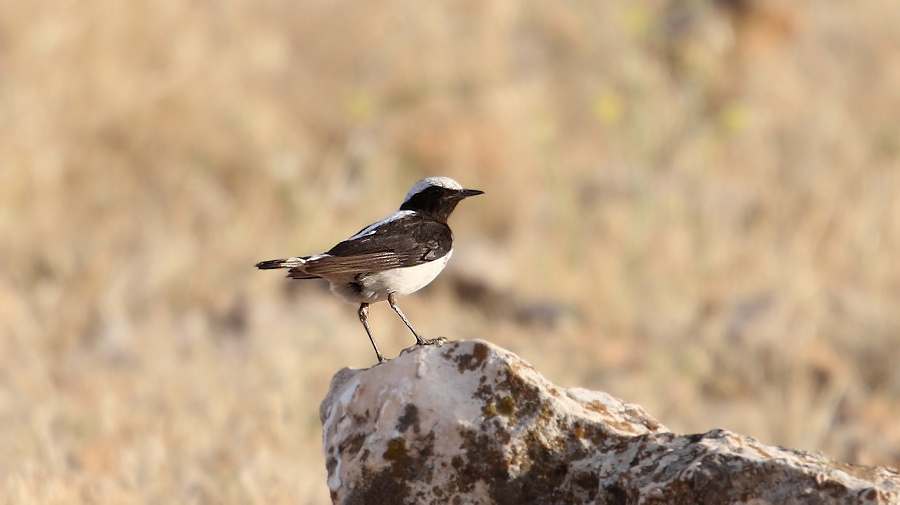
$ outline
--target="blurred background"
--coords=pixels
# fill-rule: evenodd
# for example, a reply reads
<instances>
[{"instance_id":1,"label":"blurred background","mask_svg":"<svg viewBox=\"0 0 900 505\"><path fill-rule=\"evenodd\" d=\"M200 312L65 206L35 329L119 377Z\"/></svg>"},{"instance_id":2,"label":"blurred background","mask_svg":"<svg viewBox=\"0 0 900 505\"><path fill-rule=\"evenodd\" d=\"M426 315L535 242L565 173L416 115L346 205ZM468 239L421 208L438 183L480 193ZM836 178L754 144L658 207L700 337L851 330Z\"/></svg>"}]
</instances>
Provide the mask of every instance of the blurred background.
<instances>
[{"instance_id":1,"label":"blurred background","mask_svg":"<svg viewBox=\"0 0 900 505\"><path fill-rule=\"evenodd\" d=\"M259 260L322 251L396 208L410 184L427 175L446 175L487 194L464 202L451 217L457 251L442 277L400 305L425 337L483 338L517 352L555 383L605 391L641 406L673 431L690 434L720 427L859 464L900 465L900 120L900 4L886 0L802 2L736 0L355 2L270 0L12 1L0 9L0 503L33 503L328 503L317 409L335 370L373 365L375 356L351 306L333 297L316 281L292 282L252 267ZM385 354L394 356L413 339L385 303L373 306L369 320Z\"/></svg>"}]
</instances>

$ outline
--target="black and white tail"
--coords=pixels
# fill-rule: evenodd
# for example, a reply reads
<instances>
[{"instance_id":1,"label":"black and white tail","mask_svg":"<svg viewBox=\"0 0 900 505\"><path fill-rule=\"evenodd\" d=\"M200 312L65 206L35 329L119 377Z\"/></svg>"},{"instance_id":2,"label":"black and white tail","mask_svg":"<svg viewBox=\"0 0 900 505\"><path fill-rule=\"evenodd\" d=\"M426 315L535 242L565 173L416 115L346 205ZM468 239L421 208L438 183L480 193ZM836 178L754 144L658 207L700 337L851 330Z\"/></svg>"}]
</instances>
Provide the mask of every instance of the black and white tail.
<instances>
[{"instance_id":1,"label":"black and white tail","mask_svg":"<svg viewBox=\"0 0 900 505\"><path fill-rule=\"evenodd\" d=\"M305 263L307 258L299 257L295 257L291 258L279 259L263 261L255 265L259 269L293 268L301 266Z\"/></svg>"},{"instance_id":2,"label":"black and white tail","mask_svg":"<svg viewBox=\"0 0 900 505\"><path fill-rule=\"evenodd\" d=\"M305 267L308 261L311 257L297 257L263 261L255 265L259 269L273 269L288 268L289 270L286 276L291 278L300 279L312 279L319 278L319 275L311 274L305 271Z\"/></svg>"}]
</instances>

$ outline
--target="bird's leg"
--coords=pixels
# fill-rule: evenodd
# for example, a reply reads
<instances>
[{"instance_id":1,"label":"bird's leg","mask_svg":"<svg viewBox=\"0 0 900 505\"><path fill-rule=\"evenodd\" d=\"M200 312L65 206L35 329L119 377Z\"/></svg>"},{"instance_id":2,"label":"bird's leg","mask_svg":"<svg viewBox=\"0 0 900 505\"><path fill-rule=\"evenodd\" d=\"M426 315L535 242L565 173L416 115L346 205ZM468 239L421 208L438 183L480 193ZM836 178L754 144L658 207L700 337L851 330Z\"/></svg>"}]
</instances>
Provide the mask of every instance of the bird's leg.
<instances>
[{"instance_id":1,"label":"bird's leg","mask_svg":"<svg viewBox=\"0 0 900 505\"><path fill-rule=\"evenodd\" d=\"M367 321L369 303L361 303L358 312L359 319L364 327L367 334L373 346L379 364L385 362L386 360L379 350L374 339L372 335Z\"/></svg>"},{"instance_id":2,"label":"bird's leg","mask_svg":"<svg viewBox=\"0 0 900 505\"><path fill-rule=\"evenodd\" d=\"M413 334L416 339L416 345L422 346L423 345L434 345L443 343L446 339L440 337L433 339L424 339L420 337L409 321L396 304L396 297L394 293L390 293L388 296L388 300L389 304Z\"/></svg>"}]
</instances>

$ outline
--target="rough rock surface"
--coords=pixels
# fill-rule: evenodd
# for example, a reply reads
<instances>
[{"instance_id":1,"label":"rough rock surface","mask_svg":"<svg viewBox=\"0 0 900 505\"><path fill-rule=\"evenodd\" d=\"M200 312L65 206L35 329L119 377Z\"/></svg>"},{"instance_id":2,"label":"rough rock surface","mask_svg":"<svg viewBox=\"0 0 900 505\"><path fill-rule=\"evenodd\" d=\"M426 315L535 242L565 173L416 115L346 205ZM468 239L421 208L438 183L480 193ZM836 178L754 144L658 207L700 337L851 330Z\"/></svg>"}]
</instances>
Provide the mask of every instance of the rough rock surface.
<instances>
[{"instance_id":1,"label":"rough rock surface","mask_svg":"<svg viewBox=\"0 0 900 505\"><path fill-rule=\"evenodd\" d=\"M900 475L894 470L844 464L817 454L764 445L752 438L722 430L693 435L673 435L641 409L600 392L554 386L517 355L484 341L462 341L418 349L366 370L343 369L334 376L330 390L320 408L329 487L333 501L340 504L446 503L451 504L709 504L740 503L745 504L900 503Z\"/></svg>"}]
</instances>

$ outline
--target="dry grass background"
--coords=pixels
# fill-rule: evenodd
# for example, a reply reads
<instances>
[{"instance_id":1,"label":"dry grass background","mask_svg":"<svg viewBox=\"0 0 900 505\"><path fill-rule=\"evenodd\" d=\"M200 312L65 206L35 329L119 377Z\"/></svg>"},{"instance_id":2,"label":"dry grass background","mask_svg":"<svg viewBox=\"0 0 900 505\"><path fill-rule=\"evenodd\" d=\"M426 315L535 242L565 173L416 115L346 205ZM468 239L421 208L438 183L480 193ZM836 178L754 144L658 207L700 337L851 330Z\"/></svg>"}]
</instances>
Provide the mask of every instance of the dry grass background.
<instances>
[{"instance_id":1,"label":"dry grass background","mask_svg":"<svg viewBox=\"0 0 900 505\"><path fill-rule=\"evenodd\" d=\"M603 390L643 406L675 432L699 432L718 427L864 464L900 465L900 163L900 5L895 2L655 1L623 2L356 2L60 0L4 2L0 14L0 503L327 503L317 410L332 373L342 366L371 366L374 357L352 307L326 295L316 283L292 283L251 266L261 259L321 250L395 208L408 186L422 176L444 174L488 193L461 205L452 219L458 249L446 273L402 306L424 335L487 339L519 353L555 382ZM384 350L393 355L412 340L387 306L375 306L371 322Z\"/></svg>"}]
</instances>

